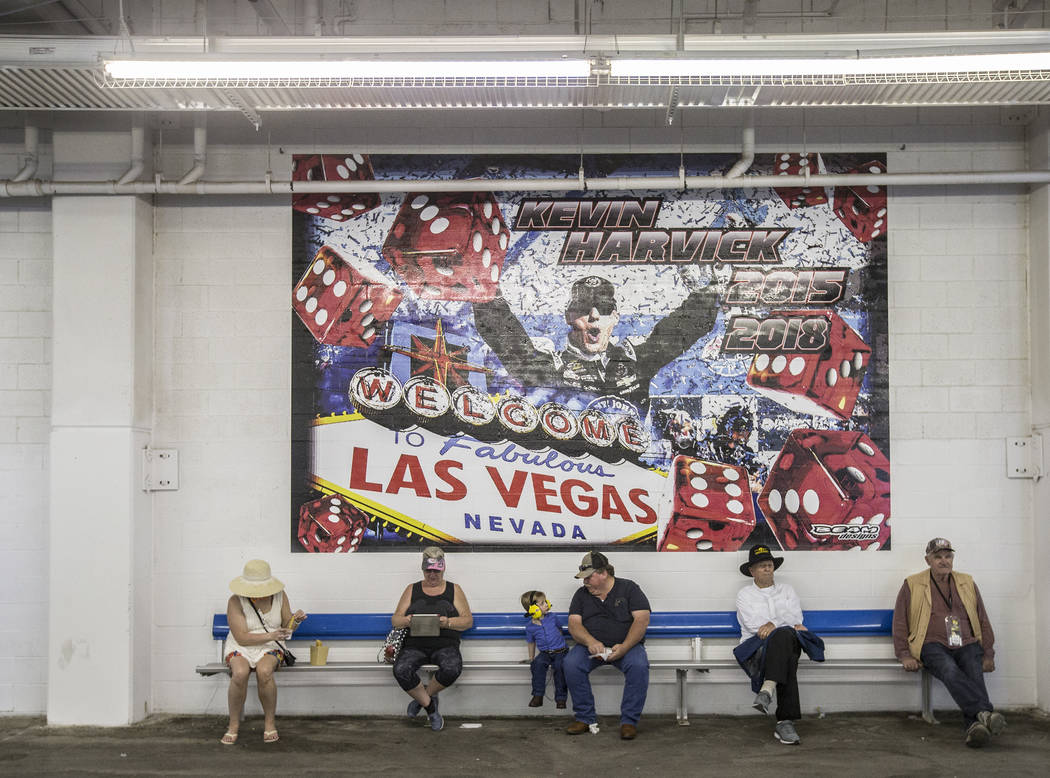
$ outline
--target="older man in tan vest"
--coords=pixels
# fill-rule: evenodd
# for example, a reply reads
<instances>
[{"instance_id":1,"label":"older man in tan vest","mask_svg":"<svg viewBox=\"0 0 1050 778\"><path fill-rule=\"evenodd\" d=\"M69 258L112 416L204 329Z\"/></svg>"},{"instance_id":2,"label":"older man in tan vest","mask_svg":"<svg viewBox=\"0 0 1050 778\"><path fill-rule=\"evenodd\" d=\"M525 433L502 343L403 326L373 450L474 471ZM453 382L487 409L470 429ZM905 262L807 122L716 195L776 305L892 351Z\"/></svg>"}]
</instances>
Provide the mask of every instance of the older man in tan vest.
<instances>
[{"instance_id":1,"label":"older man in tan vest","mask_svg":"<svg viewBox=\"0 0 1050 778\"><path fill-rule=\"evenodd\" d=\"M943 682L963 714L967 745L974 748L987 745L991 735L998 735L1006 726L1005 718L992 707L983 678L983 673L994 671L994 635L979 591L971 576L953 571L954 549L946 538L934 538L927 544L925 557L929 569L907 577L898 594L894 610L893 633L895 655L907 671L914 672L923 667Z\"/></svg>"}]
</instances>

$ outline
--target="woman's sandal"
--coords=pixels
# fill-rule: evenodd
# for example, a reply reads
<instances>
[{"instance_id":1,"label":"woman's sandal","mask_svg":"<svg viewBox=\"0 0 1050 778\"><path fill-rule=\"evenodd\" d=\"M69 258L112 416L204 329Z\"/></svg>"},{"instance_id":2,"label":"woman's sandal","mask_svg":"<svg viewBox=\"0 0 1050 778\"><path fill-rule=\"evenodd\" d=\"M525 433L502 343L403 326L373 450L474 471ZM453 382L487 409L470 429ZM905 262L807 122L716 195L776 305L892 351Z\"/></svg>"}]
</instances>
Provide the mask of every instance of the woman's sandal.
<instances>
[{"instance_id":1,"label":"woman's sandal","mask_svg":"<svg viewBox=\"0 0 1050 778\"><path fill-rule=\"evenodd\" d=\"M238 733L231 732L227 731L222 737L220 741L223 745L234 745L236 742L238 737Z\"/></svg>"},{"instance_id":2,"label":"woman's sandal","mask_svg":"<svg viewBox=\"0 0 1050 778\"><path fill-rule=\"evenodd\" d=\"M274 730L267 730L263 732L263 743L273 743L279 741L279 736L278 732L275 728Z\"/></svg>"}]
</instances>

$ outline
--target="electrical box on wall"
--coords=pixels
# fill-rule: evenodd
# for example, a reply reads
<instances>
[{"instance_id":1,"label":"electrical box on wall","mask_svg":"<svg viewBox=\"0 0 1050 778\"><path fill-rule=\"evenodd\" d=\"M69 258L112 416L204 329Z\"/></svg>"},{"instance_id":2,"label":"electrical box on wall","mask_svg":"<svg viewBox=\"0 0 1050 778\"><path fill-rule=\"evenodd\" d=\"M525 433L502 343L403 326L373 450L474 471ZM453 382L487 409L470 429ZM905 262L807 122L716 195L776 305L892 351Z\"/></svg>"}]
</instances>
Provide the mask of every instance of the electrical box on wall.
<instances>
[{"instance_id":1,"label":"electrical box on wall","mask_svg":"<svg viewBox=\"0 0 1050 778\"><path fill-rule=\"evenodd\" d=\"M179 484L178 453L176 449L158 449L146 447L142 452L143 491L178 490Z\"/></svg>"},{"instance_id":2,"label":"electrical box on wall","mask_svg":"<svg viewBox=\"0 0 1050 778\"><path fill-rule=\"evenodd\" d=\"M1006 445L1007 478L1032 478L1037 480L1043 476L1043 456L1042 437L1038 435L1026 437L1017 437L1007 438Z\"/></svg>"}]
</instances>

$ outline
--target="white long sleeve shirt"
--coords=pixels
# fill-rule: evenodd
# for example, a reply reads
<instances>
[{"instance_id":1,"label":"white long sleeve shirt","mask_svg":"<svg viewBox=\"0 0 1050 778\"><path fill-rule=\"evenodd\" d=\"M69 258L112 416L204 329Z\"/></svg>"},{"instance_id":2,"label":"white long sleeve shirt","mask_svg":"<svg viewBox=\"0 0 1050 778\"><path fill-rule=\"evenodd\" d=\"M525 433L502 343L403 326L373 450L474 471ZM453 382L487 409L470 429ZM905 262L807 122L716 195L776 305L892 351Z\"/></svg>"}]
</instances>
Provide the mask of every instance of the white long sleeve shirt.
<instances>
[{"instance_id":1,"label":"white long sleeve shirt","mask_svg":"<svg viewBox=\"0 0 1050 778\"><path fill-rule=\"evenodd\" d=\"M802 608L796 592L788 583L775 583L772 587L760 588L753 583L739 590L736 600L737 618L741 628L741 642L756 634L760 627L770 621L777 627L803 624Z\"/></svg>"}]
</instances>

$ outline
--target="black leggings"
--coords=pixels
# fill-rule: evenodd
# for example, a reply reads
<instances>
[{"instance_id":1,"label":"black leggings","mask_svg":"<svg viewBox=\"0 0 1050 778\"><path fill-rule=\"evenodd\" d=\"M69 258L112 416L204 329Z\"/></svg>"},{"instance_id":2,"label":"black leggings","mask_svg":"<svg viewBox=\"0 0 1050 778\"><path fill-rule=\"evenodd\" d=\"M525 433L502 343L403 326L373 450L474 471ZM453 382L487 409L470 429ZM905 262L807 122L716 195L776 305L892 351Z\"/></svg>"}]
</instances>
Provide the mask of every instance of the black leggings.
<instances>
[{"instance_id":1,"label":"black leggings","mask_svg":"<svg viewBox=\"0 0 1050 778\"><path fill-rule=\"evenodd\" d=\"M452 685L462 672L462 658L458 644L434 649L402 648L393 666L393 676L403 690L408 691L418 686L421 682L418 671L423 664L436 664L438 668L434 677L444 687Z\"/></svg>"}]
</instances>

